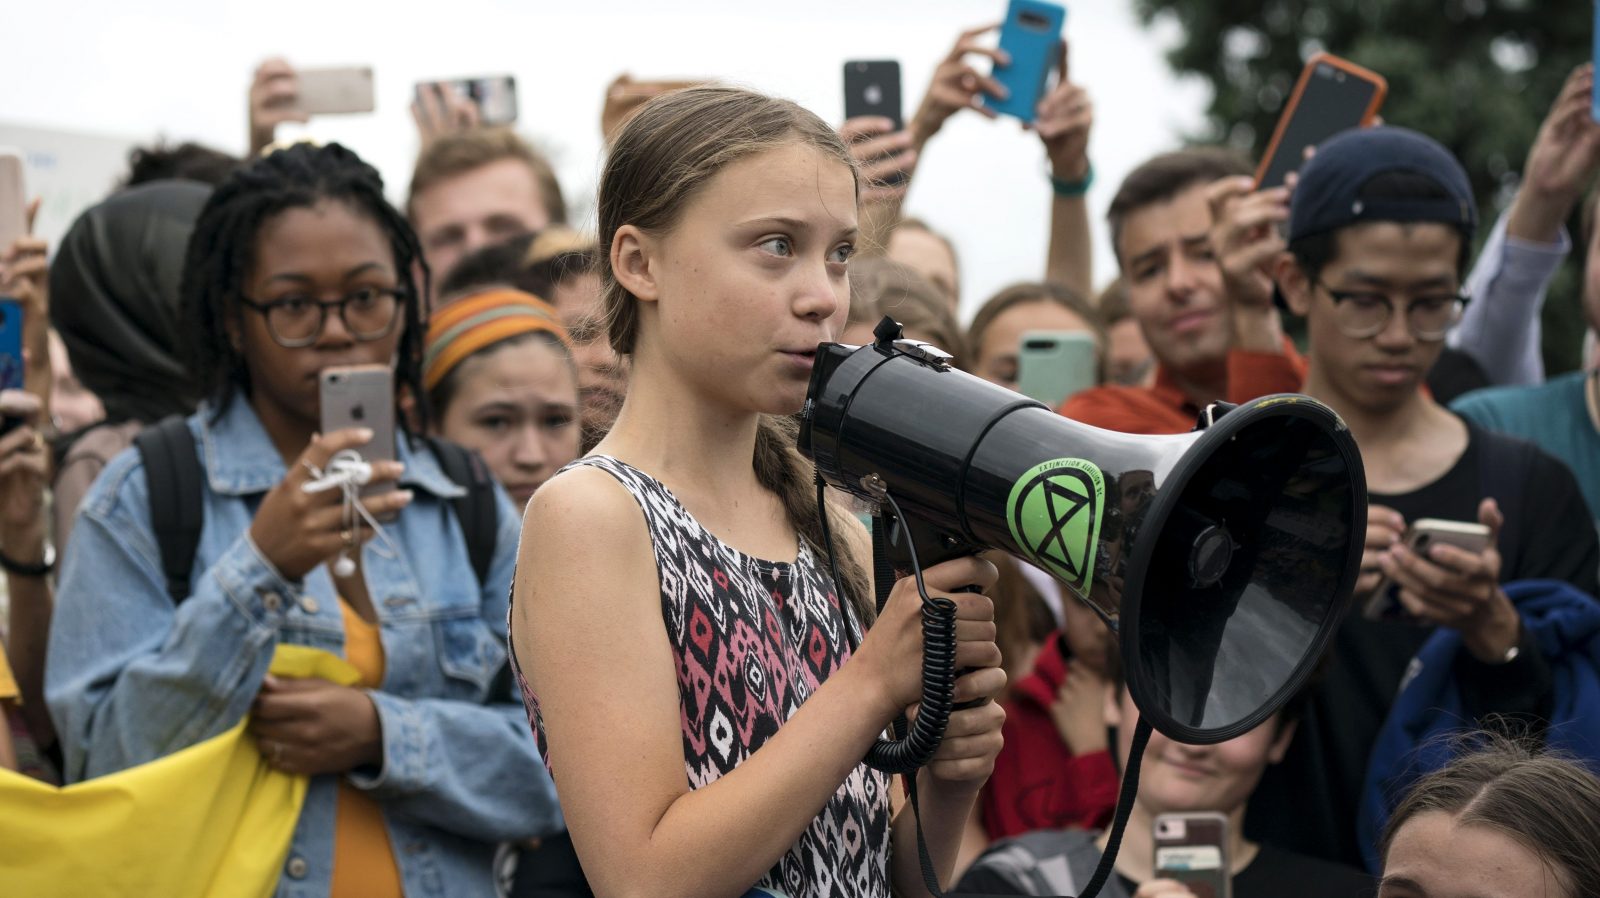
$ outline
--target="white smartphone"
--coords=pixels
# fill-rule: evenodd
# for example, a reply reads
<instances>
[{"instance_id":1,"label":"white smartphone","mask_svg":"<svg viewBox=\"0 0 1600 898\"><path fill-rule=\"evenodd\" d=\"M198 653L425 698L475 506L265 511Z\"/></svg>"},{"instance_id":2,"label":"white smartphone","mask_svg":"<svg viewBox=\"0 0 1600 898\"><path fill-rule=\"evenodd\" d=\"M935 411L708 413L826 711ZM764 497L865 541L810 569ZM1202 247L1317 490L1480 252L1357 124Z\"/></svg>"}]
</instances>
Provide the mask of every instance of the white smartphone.
<instances>
[{"instance_id":1,"label":"white smartphone","mask_svg":"<svg viewBox=\"0 0 1600 898\"><path fill-rule=\"evenodd\" d=\"M365 461L393 460L396 456L395 400L392 373L387 365L364 365L326 368L320 374L320 420L323 434L347 428L364 427L371 429L374 435L370 443L356 449ZM365 485L361 491L364 498L395 489L393 480Z\"/></svg>"},{"instance_id":2,"label":"white smartphone","mask_svg":"<svg viewBox=\"0 0 1600 898\"><path fill-rule=\"evenodd\" d=\"M371 66L347 66L297 70L298 100L301 110L312 115L368 113L375 110L375 95L374 74Z\"/></svg>"},{"instance_id":3,"label":"white smartphone","mask_svg":"<svg viewBox=\"0 0 1600 898\"><path fill-rule=\"evenodd\" d=\"M25 234L27 230L25 207L27 202L24 178L24 158L20 149L12 147L0 147L0 253Z\"/></svg>"},{"instance_id":4,"label":"white smartphone","mask_svg":"<svg viewBox=\"0 0 1600 898\"><path fill-rule=\"evenodd\" d=\"M1426 557L1429 548L1436 543L1450 545L1471 553L1481 553L1489 546L1489 527L1475 522L1463 522L1426 518L1417 520L1407 530L1402 542L1415 554ZM1406 611L1399 598L1399 585L1386 577L1374 592L1363 610L1364 617L1371 620L1410 623L1418 623L1415 617Z\"/></svg>"}]
</instances>

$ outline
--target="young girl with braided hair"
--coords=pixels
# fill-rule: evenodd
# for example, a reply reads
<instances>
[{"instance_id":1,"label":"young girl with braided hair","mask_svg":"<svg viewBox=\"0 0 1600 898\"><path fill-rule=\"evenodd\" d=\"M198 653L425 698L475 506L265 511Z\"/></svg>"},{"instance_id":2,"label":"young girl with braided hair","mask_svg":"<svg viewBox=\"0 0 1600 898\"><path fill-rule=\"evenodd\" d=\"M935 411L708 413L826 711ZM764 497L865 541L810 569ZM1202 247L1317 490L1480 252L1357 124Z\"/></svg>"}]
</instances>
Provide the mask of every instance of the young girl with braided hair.
<instances>
[{"instance_id":1,"label":"young girl with braided hair","mask_svg":"<svg viewBox=\"0 0 1600 898\"><path fill-rule=\"evenodd\" d=\"M891 813L891 795L901 785L862 763L875 738L920 697L922 644L916 584L901 581L874 623L864 564L865 529L845 509L832 509L833 547L819 532L812 466L796 452L790 417L801 409L818 344L840 333L849 304L848 263L856 241L858 181L849 153L831 127L793 103L733 88L693 88L652 100L616 135L598 191L599 234L610 342L633 366L624 406L604 441L537 491L526 514L513 610L514 654L526 676L525 695L579 857L597 895L880 897L925 894L911 812ZM999 750L1002 711L990 701L954 713L941 749L917 779L922 821L937 874L948 887L963 822ZM993 585L994 566L970 557L927 569L927 588L957 604L957 668L975 669L957 681L956 702L991 698L1004 684L989 598L955 588ZM842 571L843 595L828 575L830 547Z\"/></svg>"}]
</instances>

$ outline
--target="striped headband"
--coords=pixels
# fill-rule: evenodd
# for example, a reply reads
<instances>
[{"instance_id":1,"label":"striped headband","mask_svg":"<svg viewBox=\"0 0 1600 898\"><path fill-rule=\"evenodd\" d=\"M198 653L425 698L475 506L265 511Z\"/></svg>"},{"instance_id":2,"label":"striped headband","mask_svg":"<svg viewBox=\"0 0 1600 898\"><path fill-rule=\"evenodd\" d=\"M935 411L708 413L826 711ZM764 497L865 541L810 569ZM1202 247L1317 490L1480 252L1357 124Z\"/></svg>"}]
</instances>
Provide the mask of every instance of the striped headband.
<instances>
[{"instance_id":1,"label":"striped headband","mask_svg":"<svg viewBox=\"0 0 1600 898\"><path fill-rule=\"evenodd\" d=\"M531 294L508 288L493 288L451 302L435 311L428 326L423 361L424 387L431 391L460 363L478 352L509 338L541 331L551 333L570 351L571 341L552 306Z\"/></svg>"}]
</instances>

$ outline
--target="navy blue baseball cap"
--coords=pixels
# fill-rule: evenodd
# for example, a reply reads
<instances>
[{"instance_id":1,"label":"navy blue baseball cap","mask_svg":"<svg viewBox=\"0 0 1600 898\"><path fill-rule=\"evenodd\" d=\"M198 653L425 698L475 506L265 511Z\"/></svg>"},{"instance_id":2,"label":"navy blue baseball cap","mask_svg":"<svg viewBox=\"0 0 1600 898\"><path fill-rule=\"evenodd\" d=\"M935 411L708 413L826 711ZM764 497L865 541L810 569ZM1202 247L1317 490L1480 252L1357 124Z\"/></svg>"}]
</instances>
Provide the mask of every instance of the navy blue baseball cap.
<instances>
[{"instance_id":1,"label":"navy blue baseball cap","mask_svg":"<svg viewBox=\"0 0 1600 898\"><path fill-rule=\"evenodd\" d=\"M1289 242L1370 221L1409 223L1427 222L1447 224L1459 228L1469 244L1477 225L1477 211L1469 179L1459 162L1442 144L1420 133L1399 127L1385 126L1345 131L1319 145L1313 157L1301 167L1291 203L1288 233ZM1392 173L1408 173L1432 179L1446 195L1440 198L1408 200L1362 200L1362 191L1374 177Z\"/></svg>"}]
</instances>

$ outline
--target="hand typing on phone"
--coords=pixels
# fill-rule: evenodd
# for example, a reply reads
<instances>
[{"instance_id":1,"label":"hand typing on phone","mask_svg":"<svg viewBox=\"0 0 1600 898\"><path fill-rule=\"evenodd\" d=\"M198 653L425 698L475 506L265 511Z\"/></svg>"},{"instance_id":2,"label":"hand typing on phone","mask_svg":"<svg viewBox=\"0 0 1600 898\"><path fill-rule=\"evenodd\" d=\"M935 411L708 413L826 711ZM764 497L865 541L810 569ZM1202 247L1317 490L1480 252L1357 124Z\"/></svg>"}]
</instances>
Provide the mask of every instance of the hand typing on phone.
<instances>
[{"instance_id":1,"label":"hand typing on phone","mask_svg":"<svg viewBox=\"0 0 1600 898\"><path fill-rule=\"evenodd\" d=\"M1491 531L1486 548L1478 554L1437 542L1418 553L1398 541L1378 557L1382 572L1399 586L1399 600L1408 612L1424 622L1459 630L1467 650L1484 663L1499 663L1520 640L1520 617L1498 582L1502 561L1496 542L1504 520L1494 499L1484 499L1479 505L1478 520Z\"/></svg>"},{"instance_id":2,"label":"hand typing on phone","mask_svg":"<svg viewBox=\"0 0 1600 898\"><path fill-rule=\"evenodd\" d=\"M1384 579L1382 560L1388 551L1400 542L1406 529L1406 521L1398 511L1383 505L1371 504L1369 508L1365 543L1354 593L1357 603L1364 604Z\"/></svg>"}]
</instances>

